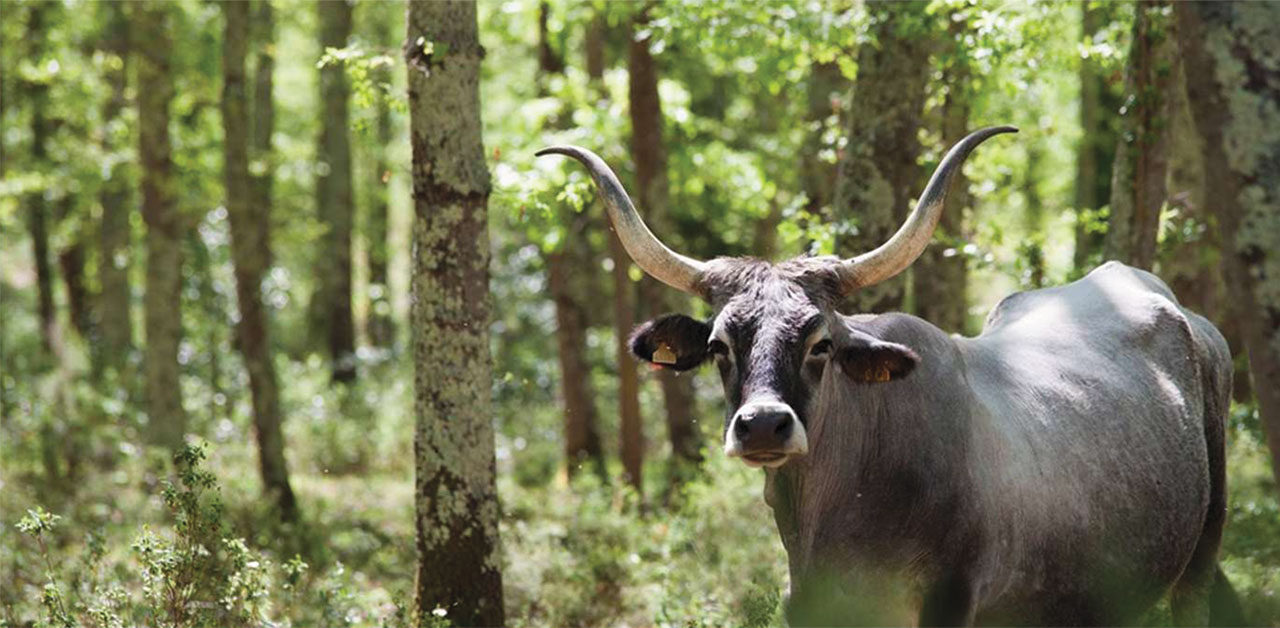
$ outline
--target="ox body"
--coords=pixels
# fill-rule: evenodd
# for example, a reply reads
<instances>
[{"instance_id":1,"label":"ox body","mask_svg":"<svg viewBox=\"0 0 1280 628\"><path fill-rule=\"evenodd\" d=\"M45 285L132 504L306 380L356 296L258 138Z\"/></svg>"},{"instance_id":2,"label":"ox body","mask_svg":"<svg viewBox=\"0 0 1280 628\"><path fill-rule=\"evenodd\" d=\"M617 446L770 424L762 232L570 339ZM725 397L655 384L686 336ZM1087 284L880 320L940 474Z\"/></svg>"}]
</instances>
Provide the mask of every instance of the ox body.
<instances>
[{"instance_id":1,"label":"ox body","mask_svg":"<svg viewBox=\"0 0 1280 628\"><path fill-rule=\"evenodd\" d=\"M668 250L643 225L611 171L592 153L568 146L548 150L580 159L591 170L617 230L637 264L659 280L708 300L716 314L707 322L670 314L640 326L630 341L636 357L679 371L715 361L728 398L723 450L766 472L765 492L788 555L791 579L787 618L794 625L1120 624L1133 621L1167 592L1178 623L1208 622L1213 591L1230 591L1216 565L1225 513L1224 423L1229 401L1231 362L1226 343L1209 322L1180 307L1168 288L1150 273L1111 262L1070 285L1008 296L989 316L982 334L974 339L948 335L927 322L906 314L844 315L836 310L847 293L898 273L919 256L937 223L949 180L973 146L1008 127L975 132L947 154L905 226L883 247L851 259L805 257L778 263L738 257L699 262Z\"/></svg>"}]
</instances>

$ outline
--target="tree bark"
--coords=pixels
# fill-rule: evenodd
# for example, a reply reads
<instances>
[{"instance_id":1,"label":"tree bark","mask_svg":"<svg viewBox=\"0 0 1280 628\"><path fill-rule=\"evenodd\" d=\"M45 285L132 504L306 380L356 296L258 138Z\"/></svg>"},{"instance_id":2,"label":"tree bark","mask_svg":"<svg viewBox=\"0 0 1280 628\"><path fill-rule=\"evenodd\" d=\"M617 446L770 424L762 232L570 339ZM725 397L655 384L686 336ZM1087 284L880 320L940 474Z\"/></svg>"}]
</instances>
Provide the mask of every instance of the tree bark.
<instances>
[{"instance_id":1,"label":"tree bark","mask_svg":"<svg viewBox=\"0 0 1280 628\"><path fill-rule=\"evenodd\" d=\"M374 179L368 182L372 187L372 203L368 210L365 230L369 272L367 332L371 344L389 350L394 346L396 332L392 314L389 274L390 249L388 239L388 230L390 210L389 189L391 170L388 154L393 141L393 129L389 98L380 97L376 100L375 129L377 142L374 172ZM377 4L370 6L378 14L372 18L377 43L396 40L395 28L383 6ZM390 67L379 67L374 71L373 80L379 84L390 83Z\"/></svg>"},{"instance_id":2,"label":"tree bark","mask_svg":"<svg viewBox=\"0 0 1280 628\"><path fill-rule=\"evenodd\" d=\"M1238 304L1261 420L1271 454L1272 471L1280 487L1280 230L1276 209L1280 202L1280 99L1280 62L1271 43L1280 39L1280 3L1177 3L1178 37L1186 70L1188 94L1205 151L1205 197L1216 205L1222 227L1224 268L1232 301Z\"/></svg>"},{"instance_id":3,"label":"tree bark","mask_svg":"<svg viewBox=\"0 0 1280 628\"><path fill-rule=\"evenodd\" d=\"M85 257L84 230L78 226L70 239L57 254L59 270L62 277L70 327L83 340L92 342L91 297L84 281ZM74 199L70 196L65 196L58 201L57 220L62 223L73 219Z\"/></svg>"},{"instance_id":4,"label":"tree bark","mask_svg":"<svg viewBox=\"0 0 1280 628\"><path fill-rule=\"evenodd\" d=\"M932 20L926 12L927 2L867 2L873 40L861 45L858 54L859 74L853 86L846 152L839 165L832 217L840 223L857 225L853 233L839 233L836 238L836 254L847 257L870 251L888 240L897 230L920 192L921 169L917 162L921 150L918 138L925 98L925 85L929 71L929 34L920 32ZM846 307L855 312L885 312L902 308L906 278L900 276L857 291L846 300Z\"/></svg>"},{"instance_id":5,"label":"tree bark","mask_svg":"<svg viewBox=\"0 0 1280 628\"><path fill-rule=\"evenodd\" d=\"M929 246L917 262L912 278L917 314L945 331L960 333L965 331L967 315L967 257L962 252L965 239L965 218L970 206L969 180L961 170L952 182L934 243ZM949 28L942 63L942 82L945 92L941 108L941 136L944 150L958 142L968 133L971 94L970 89L971 74L963 38L969 26L964 22L948 18Z\"/></svg>"},{"instance_id":6,"label":"tree bark","mask_svg":"<svg viewBox=\"0 0 1280 628\"><path fill-rule=\"evenodd\" d=\"M147 227L146 243L147 259L144 311L146 342L144 362L149 428L157 443L175 449L183 444L187 419L182 404L178 352L181 335L182 239L186 227L176 204L169 129L170 109L174 88L170 66L172 55L169 6L164 4L138 3L132 5L137 58L137 94L139 125L139 156L142 167L142 215Z\"/></svg>"},{"instance_id":7,"label":"tree bark","mask_svg":"<svg viewBox=\"0 0 1280 628\"><path fill-rule=\"evenodd\" d=\"M800 182L807 199L806 210L814 216L822 215L831 204L836 180L836 164L823 158L821 154L824 149L835 149L826 145L823 139L829 118L839 114L838 101L849 93L849 82L844 77L836 61L813 64L806 90L807 99L806 124L808 128L804 146L800 158Z\"/></svg>"},{"instance_id":8,"label":"tree bark","mask_svg":"<svg viewBox=\"0 0 1280 628\"><path fill-rule=\"evenodd\" d=\"M316 184L318 215L326 228L316 266L318 285L312 310L320 332L324 335L331 361L332 380L339 382L353 381L356 375L354 322L352 308L352 237L354 209L350 139L349 88L343 64L334 62L320 69L320 95L322 111L322 127L318 149L318 159L321 165ZM352 32L352 8L347 0L318 0L321 45L325 48L344 48Z\"/></svg>"},{"instance_id":9,"label":"tree bark","mask_svg":"<svg viewBox=\"0 0 1280 628\"><path fill-rule=\"evenodd\" d=\"M1173 81L1173 35L1168 3L1163 0L1144 0L1136 4L1131 46L1125 75L1125 104L1122 110L1122 129L1116 152L1112 178L1111 211L1105 249L1105 256L1149 271L1154 264L1161 209L1165 201L1170 122L1169 102Z\"/></svg>"},{"instance_id":10,"label":"tree bark","mask_svg":"<svg viewBox=\"0 0 1280 628\"><path fill-rule=\"evenodd\" d=\"M50 260L48 216L48 208L43 188L28 195L25 201L27 208L27 227L32 241L37 290L37 311L42 347L48 355L57 355L57 336L56 315L53 296L53 268ZM31 157L34 167L41 170L47 168L48 154L47 142L51 133L51 127L47 115L49 104L48 86L40 82L23 82L23 89L31 107ZM37 3L31 6L28 16L27 35L31 47L30 54L37 60L43 57L46 38L45 10L51 5Z\"/></svg>"},{"instance_id":11,"label":"tree bark","mask_svg":"<svg viewBox=\"0 0 1280 628\"><path fill-rule=\"evenodd\" d=\"M480 63L484 53L479 41L475 3L427 1L408 3L407 57L415 221L413 236L412 325L415 371L415 446L418 567L415 588L418 614L444 607L454 626L498 626L504 623L491 397L492 370L488 333L490 306L488 289L490 244L487 229L487 202L491 186L482 143L479 94Z\"/></svg>"},{"instance_id":12,"label":"tree bark","mask_svg":"<svg viewBox=\"0 0 1280 628\"><path fill-rule=\"evenodd\" d=\"M611 228L608 234L608 254L612 262L611 278L613 291L612 301L615 350L615 360L617 365L619 416L619 447L625 478L638 492L642 491L642 474L644 443L639 401L639 386L637 365L627 346L627 340L635 324L634 309L635 287L629 276L630 258ZM608 98L603 83L605 64L606 23L603 13L597 11L588 27L585 43L586 65L592 88L599 99Z\"/></svg>"},{"instance_id":13,"label":"tree bark","mask_svg":"<svg viewBox=\"0 0 1280 628\"><path fill-rule=\"evenodd\" d=\"M1111 176L1118 137L1112 115L1120 106L1119 98L1107 81L1100 63L1092 55L1081 59L1079 70L1081 97L1080 110L1082 133L1077 151L1075 201L1077 216L1073 262L1075 273L1082 275L1098 262L1105 242L1105 231L1090 228L1098 220L1088 220L1088 213L1097 211L1111 199ZM1084 39L1090 42L1101 31L1108 9L1089 2L1080 3Z\"/></svg>"},{"instance_id":14,"label":"tree bark","mask_svg":"<svg viewBox=\"0 0 1280 628\"><path fill-rule=\"evenodd\" d=\"M120 370L127 364L127 359L133 348L129 270L132 249L130 215L133 200L130 188L130 168L124 163L116 161L110 163L107 179L102 183L99 198L102 208L102 217L99 227L99 258L97 267L99 290L96 309L98 329L98 363L105 367ZM127 105L126 93L130 62L129 47L129 29L125 3L107 2L95 6L106 13L103 51L109 58L105 77L111 91L102 111L105 124L103 152L110 155L121 148L124 133L114 130Z\"/></svg>"},{"instance_id":15,"label":"tree bark","mask_svg":"<svg viewBox=\"0 0 1280 628\"><path fill-rule=\"evenodd\" d=\"M636 34L648 21L647 10L636 17L629 38L629 55L628 59L630 115L632 125L631 151L636 171L639 204L649 226L657 233L671 234L669 215L670 208L666 150L662 136L663 119L658 88L657 68L649 48L649 36L638 40ZM703 459L694 420L696 415L694 390L691 377L681 377L673 371L665 369L657 373L663 393L667 427L675 464L698 463ZM680 308L684 304L669 289L649 277L641 284L649 315ZM678 479L678 472L671 477Z\"/></svg>"},{"instance_id":16,"label":"tree bark","mask_svg":"<svg viewBox=\"0 0 1280 628\"><path fill-rule=\"evenodd\" d=\"M590 324L587 308L588 291L584 274L592 272L593 263L587 231L591 221L586 213L562 207L557 218L566 232L558 250L545 255L550 293L556 312L556 334L564 415L563 422L565 462L568 475L573 476L584 462L589 462L599 477L606 479L607 475L599 433L594 389L591 379L591 366L586 354L586 334ZM550 9L548 3L542 1L539 5L539 49L540 91L545 92L545 81L552 75L563 73L565 65L563 58L550 44L547 24Z\"/></svg>"},{"instance_id":17,"label":"tree bark","mask_svg":"<svg viewBox=\"0 0 1280 628\"><path fill-rule=\"evenodd\" d=\"M245 67L249 44L250 3L233 2L222 5L225 12L222 109L224 133L224 175L227 207L231 232L231 248L240 318L236 329L250 384L262 482L266 497L275 504L283 520L293 521L297 519L296 501L289 482L284 450L278 384L272 356L268 313L262 299L261 283L270 263L270 207L261 194L253 194L254 182L250 177L250 110ZM270 59L272 13L269 0L257 0L255 17L262 36L257 43L263 55ZM270 126L254 125L254 160L270 159L261 149L270 150ZM270 107L271 76L261 77L272 70L272 63L259 64L255 89L267 88L266 106ZM264 99L257 97L255 104L262 107Z\"/></svg>"}]
</instances>

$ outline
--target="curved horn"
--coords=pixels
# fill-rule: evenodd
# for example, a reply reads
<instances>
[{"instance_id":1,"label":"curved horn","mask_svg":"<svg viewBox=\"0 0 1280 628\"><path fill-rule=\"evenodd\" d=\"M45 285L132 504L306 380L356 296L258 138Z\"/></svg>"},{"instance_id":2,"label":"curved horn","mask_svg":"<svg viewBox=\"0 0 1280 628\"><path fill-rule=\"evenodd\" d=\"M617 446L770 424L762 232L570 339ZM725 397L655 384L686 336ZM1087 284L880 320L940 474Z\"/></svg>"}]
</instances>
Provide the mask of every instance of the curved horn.
<instances>
[{"instance_id":1,"label":"curved horn","mask_svg":"<svg viewBox=\"0 0 1280 628\"><path fill-rule=\"evenodd\" d=\"M682 255L665 246L647 227L637 212L630 198L612 170L599 156L589 150L575 146L562 145L541 149L536 155L558 154L574 158L585 166L599 189L613 227L624 247L635 263L644 271L656 279L674 288L699 297L704 296L698 285L698 279L705 267L704 262Z\"/></svg>"},{"instance_id":2,"label":"curved horn","mask_svg":"<svg viewBox=\"0 0 1280 628\"><path fill-rule=\"evenodd\" d=\"M971 151L978 145L994 135L1018 132L1014 126L1000 126L981 129L970 134L954 145L942 160L931 177L914 210L892 238L872 251L843 261L838 271L844 294L889 279L906 269L923 253L939 222L950 183Z\"/></svg>"}]
</instances>

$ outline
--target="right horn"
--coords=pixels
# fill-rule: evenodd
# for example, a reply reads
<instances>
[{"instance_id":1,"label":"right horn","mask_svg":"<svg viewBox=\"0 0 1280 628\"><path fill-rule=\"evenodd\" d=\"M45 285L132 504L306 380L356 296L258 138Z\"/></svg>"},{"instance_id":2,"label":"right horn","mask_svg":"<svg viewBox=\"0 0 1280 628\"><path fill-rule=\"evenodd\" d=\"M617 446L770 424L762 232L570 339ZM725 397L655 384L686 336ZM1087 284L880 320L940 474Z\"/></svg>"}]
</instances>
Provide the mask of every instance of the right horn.
<instances>
[{"instance_id":1,"label":"right horn","mask_svg":"<svg viewBox=\"0 0 1280 628\"><path fill-rule=\"evenodd\" d=\"M838 270L843 294L847 294L857 289L884 281L907 269L925 250L939 222L950 183L969 154L976 146L994 135L1018 132L1013 126L999 126L981 129L968 135L951 148L932 175L913 212L891 239L872 251L844 260Z\"/></svg>"},{"instance_id":2,"label":"right horn","mask_svg":"<svg viewBox=\"0 0 1280 628\"><path fill-rule=\"evenodd\" d=\"M656 279L674 288L699 297L705 296L698 284L699 277L706 267L704 262L682 255L666 247L648 228L640 217L625 190L614 173L600 157L591 151L577 146L562 145L541 149L536 155L558 154L574 158L586 167L598 188L613 227L624 247L635 263L644 271Z\"/></svg>"}]
</instances>

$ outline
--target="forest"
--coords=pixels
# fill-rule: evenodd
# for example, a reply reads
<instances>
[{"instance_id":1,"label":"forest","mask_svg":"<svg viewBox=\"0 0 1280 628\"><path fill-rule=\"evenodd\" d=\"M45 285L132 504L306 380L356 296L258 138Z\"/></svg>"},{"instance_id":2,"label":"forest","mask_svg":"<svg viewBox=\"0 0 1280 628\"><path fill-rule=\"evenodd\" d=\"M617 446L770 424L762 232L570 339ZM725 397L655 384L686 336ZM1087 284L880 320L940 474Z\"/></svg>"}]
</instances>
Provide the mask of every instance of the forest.
<instances>
[{"instance_id":1,"label":"forest","mask_svg":"<svg viewBox=\"0 0 1280 628\"><path fill-rule=\"evenodd\" d=\"M937 231L907 272L844 298L841 313L908 312L951 334L978 336L991 309L1009 294L1075 282L1109 259L1151 271L1226 337L1234 371L1226 422L1226 522L1218 560L1250 625L1280 626L1280 55L1280 2L915 0L641 1L570 0L398 1L383 0L4 0L0 14L0 626L514 626L786 626L789 557L765 496L765 473L724 454L727 398L711 366L680 373L633 359L627 340L638 324L670 311L708 320L714 307L650 278L613 230L597 187L579 162L534 154L549 145L582 145L611 165L656 237L690 258L852 256L874 249L897 232L949 147L980 127L1018 127L979 146L952 182ZM1167 600L1142 615L1144 626L1173 622Z\"/></svg>"}]
</instances>

